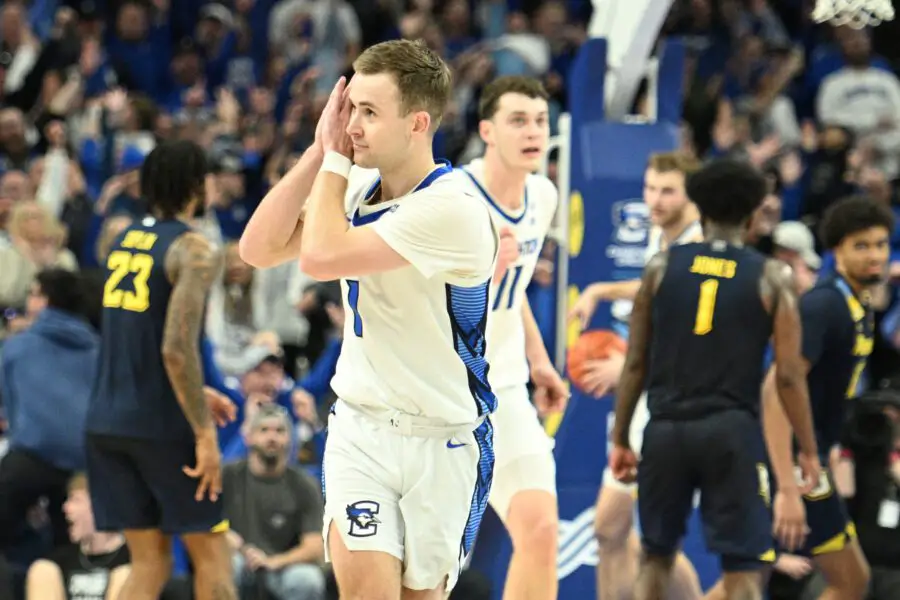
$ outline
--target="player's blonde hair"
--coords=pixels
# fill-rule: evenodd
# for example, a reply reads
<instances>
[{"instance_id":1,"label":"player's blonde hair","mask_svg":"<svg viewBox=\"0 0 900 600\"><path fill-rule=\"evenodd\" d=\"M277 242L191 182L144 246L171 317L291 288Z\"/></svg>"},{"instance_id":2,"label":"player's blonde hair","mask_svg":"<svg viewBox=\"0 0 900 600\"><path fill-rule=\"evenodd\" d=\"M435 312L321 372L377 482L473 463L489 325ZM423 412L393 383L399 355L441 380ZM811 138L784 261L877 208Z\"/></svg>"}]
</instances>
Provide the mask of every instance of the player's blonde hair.
<instances>
[{"instance_id":1,"label":"player's blonde hair","mask_svg":"<svg viewBox=\"0 0 900 600\"><path fill-rule=\"evenodd\" d=\"M671 172L676 171L682 173L686 178L700 170L702 164L697 158L690 154L682 151L676 151L672 152L651 154L648 160L647 167L661 173Z\"/></svg>"},{"instance_id":2,"label":"player's blonde hair","mask_svg":"<svg viewBox=\"0 0 900 600\"><path fill-rule=\"evenodd\" d=\"M392 40L374 45L365 50L353 63L354 72L365 75L388 74L392 76L399 90L401 114L406 115L413 111L427 111L431 118L431 132L436 131L440 124L445 108L449 101L452 90L452 79L450 70L446 63L422 41Z\"/></svg>"}]
</instances>

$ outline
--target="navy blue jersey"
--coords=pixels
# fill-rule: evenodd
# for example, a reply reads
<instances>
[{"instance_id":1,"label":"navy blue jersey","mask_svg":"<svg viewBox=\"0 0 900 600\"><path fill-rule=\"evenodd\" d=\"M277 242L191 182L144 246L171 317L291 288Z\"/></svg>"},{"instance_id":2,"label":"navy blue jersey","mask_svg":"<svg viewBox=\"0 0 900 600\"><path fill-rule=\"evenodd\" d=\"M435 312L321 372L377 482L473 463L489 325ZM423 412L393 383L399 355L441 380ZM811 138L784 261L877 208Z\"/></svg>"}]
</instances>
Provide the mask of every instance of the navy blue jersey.
<instances>
[{"instance_id":1,"label":"navy blue jersey","mask_svg":"<svg viewBox=\"0 0 900 600\"><path fill-rule=\"evenodd\" d=\"M101 356L94 392L87 419L87 432L92 433L152 439L178 440L193 437L192 431L180 407L164 366L162 355L164 330L172 288L165 266L167 252L176 239L190 230L189 226L178 220L160 221L149 217L130 227L116 239L106 262L107 276L103 299Z\"/></svg>"},{"instance_id":2,"label":"navy blue jersey","mask_svg":"<svg viewBox=\"0 0 900 600\"><path fill-rule=\"evenodd\" d=\"M667 268L653 300L651 349L647 386L649 411L653 419L689 419L701 417L718 410L739 409L758 415L766 349L772 332L772 318L764 306L760 290L766 258L754 250L716 241L670 247Z\"/></svg>"},{"instance_id":3,"label":"navy blue jersey","mask_svg":"<svg viewBox=\"0 0 900 600\"><path fill-rule=\"evenodd\" d=\"M860 301L843 278L838 275L831 275L821 281L801 298L800 307L803 335L802 351L805 359L809 362L808 385L815 429L819 449L824 455L839 442L844 420L844 407L847 400L857 395L859 385L874 343L874 316L871 309Z\"/></svg>"}]
</instances>

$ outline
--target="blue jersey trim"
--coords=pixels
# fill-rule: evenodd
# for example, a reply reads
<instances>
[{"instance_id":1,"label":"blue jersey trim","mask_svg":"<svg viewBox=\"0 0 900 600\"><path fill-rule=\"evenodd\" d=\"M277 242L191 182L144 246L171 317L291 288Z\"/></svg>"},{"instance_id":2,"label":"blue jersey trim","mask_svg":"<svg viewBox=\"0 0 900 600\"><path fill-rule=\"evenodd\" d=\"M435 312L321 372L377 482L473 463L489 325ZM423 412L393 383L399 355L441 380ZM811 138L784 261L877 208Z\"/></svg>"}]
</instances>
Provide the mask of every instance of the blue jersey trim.
<instances>
[{"instance_id":1,"label":"blue jersey trim","mask_svg":"<svg viewBox=\"0 0 900 600\"><path fill-rule=\"evenodd\" d=\"M466 367L469 387L476 405L478 417L492 413L496 408L497 400L488 382L489 367L485 358L486 346L486 329L490 280L474 287L463 287L450 284L446 284L447 304L455 350Z\"/></svg>"},{"instance_id":2,"label":"blue jersey trim","mask_svg":"<svg viewBox=\"0 0 900 600\"><path fill-rule=\"evenodd\" d=\"M438 166L427 175L414 189L411 193L419 191L428 187L441 177L453 171L449 161L445 159L436 159L435 162ZM384 209L363 215L360 214L359 206L355 210L351 220L353 226L363 226L375 221L395 207L391 206ZM364 197L364 202L370 200L381 185L381 178L379 177L369 188Z\"/></svg>"},{"instance_id":3,"label":"blue jersey trim","mask_svg":"<svg viewBox=\"0 0 900 600\"><path fill-rule=\"evenodd\" d=\"M466 523L461 542L461 558L465 559L472 550L487 505L493 477L495 458L493 444L493 426L488 416L473 433L479 450L478 471L471 502L469 515Z\"/></svg>"},{"instance_id":4,"label":"blue jersey trim","mask_svg":"<svg viewBox=\"0 0 900 600\"><path fill-rule=\"evenodd\" d=\"M516 217L509 214L506 209L498 204L489 193L481 184L474 175L464 168L460 168L459 170L467 175L479 191L484 198L495 210L501 214L503 218L512 224L517 224L521 222L528 212L528 208L529 204L527 186L524 194L522 214Z\"/></svg>"}]
</instances>

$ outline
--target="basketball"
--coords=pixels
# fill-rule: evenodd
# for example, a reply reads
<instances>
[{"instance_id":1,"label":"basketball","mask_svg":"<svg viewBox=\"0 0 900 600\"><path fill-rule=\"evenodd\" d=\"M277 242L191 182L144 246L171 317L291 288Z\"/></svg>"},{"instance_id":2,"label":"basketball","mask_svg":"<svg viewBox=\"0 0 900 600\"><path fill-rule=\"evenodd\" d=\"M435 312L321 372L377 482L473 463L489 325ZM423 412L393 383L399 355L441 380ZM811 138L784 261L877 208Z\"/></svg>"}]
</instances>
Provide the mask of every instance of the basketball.
<instances>
[{"instance_id":1,"label":"basketball","mask_svg":"<svg viewBox=\"0 0 900 600\"><path fill-rule=\"evenodd\" d=\"M577 388L583 389L583 378L585 374L585 361L600 360L608 358L613 353L625 353L627 349L627 342L611 330L593 330L582 333L573 346L569 349L567 357L567 368L570 379Z\"/></svg>"}]
</instances>

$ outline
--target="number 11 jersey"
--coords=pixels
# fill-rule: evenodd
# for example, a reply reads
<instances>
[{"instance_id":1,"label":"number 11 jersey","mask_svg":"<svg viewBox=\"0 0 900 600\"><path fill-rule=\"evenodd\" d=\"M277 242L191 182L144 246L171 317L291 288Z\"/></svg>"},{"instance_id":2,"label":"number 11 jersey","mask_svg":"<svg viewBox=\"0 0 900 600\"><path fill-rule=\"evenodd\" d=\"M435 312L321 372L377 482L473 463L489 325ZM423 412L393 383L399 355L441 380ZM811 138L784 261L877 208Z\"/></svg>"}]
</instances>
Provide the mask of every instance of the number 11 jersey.
<instances>
[{"instance_id":1,"label":"number 11 jersey","mask_svg":"<svg viewBox=\"0 0 900 600\"><path fill-rule=\"evenodd\" d=\"M490 368L489 380L494 390L511 386L528 384L529 370L525 352L525 334L522 315L523 305L527 300L525 291L533 277L545 239L549 232L558 202L558 193L554 184L545 176L534 174L527 176L522 207L514 211L500 205L483 186L484 160L477 159L462 168L470 187L470 192L481 198L489 208L497 229L510 228L514 232L519 248L519 258L508 266L500 281L494 281L491 288L487 357Z\"/></svg>"}]
</instances>

